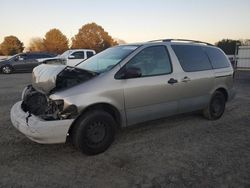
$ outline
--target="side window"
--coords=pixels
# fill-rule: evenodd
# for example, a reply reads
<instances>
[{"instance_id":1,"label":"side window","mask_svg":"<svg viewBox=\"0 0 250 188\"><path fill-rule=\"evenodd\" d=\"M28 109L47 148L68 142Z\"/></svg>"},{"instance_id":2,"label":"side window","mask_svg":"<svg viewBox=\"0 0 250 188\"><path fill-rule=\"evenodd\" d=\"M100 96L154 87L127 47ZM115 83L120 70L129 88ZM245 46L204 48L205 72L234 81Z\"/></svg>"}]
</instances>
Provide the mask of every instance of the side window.
<instances>
[{"instance_id":1,"label":"side window","mask_svg":"<svg viewBox=\"0 0 250 188\"><path fill-rule=\"evenodd\" d=\"M168 74L172 72L172 68L169 55L165 46L152 46L154 47L149 47L144 49L140 52L134 57L126 64L126 69L136 67L134 68L139 68L141 72L141 77L146 76L152 76L157 75Z\"/></svg>"},{"instance_id":2,"label":"side window","mask_svg":"<svg viewBox=\"0 0 250 188\"><path fill-rule=\"evenodd\" d=\"M87 51L87 58L89 58L93 56L95 54L91 51Z\"/></svg>"},{"instance_id":3,"label":"side window","mask_svg":"<svg viewBox=\"0 0 250 188\"><path fill-rule=\"evenodd\" d=\"M84 52L80 51L76 52L75 52L70 55L75 57L73 58L75 59L84 59L85 57Z\"/></svg>"},{"instance_id":4,"label":"side window","mask_svg":"<svg viewBox=\"0 0 250 188\"><path fill-rule=\"evenodd\" d=\"M212 64L212 67L215 68L225 68L230 66L229 62L227 58L219 49L210 47L206 47L205 50L208 55L209 58Z\"/></svg>"},{"instance_id":5,"label":"side window","mask_svg":"<svg viewBox=\"0 0 250 188\"><path fill-rule=\"evenodd\" d=\"M28 56L27 54L27 59L35 59L39 58L38 54L29 54Z\"/></svg>"},{"instance_id":6,"label":"side window","mask_svg":"<svg viewBox=\"0 0 250 188\"><path fill-rule=\"evenodd\" d=\"M191 72L207 70L213 69L212 68L211 64L207 56L203 50L202 47L198 46L186 45L172 45L172 49L173 49L181 65L181 66L185 72Z\"/></svg>"},{"instance_id":7,"label":"side window","mask_svg":"<svg viewBox=\"0 0 250 188\"><path fill-rule=\"evenodd\" d=\"M42 58L46 58L51 57L49 55L45 54L44 54L40 53L42 54L37 54L36 57L36 59Z\"/></svg>"},{"instance_id":8,"label":"side window","mask_svg":"<svg viewBox=\"0 0 250 188\"><path fill-rule=\"evenodd\" d=\"M20 61L27 60L27 55L26 54L22 54L17 56L16 55L15 61Z\"/></svg>"}]
</instances>

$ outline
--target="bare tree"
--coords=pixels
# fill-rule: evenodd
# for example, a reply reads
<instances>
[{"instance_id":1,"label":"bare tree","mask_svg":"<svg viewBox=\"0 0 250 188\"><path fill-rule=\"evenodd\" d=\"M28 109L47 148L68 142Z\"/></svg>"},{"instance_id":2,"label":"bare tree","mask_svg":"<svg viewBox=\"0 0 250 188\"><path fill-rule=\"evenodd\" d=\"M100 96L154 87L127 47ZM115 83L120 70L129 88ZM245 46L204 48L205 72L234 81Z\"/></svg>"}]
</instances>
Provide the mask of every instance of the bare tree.
<instances>
[{"instance_id":1,"label":"bare tree","mask_svg":"<svg viewBox=\"0 0 250 188\"><path fill-rule=\"evenodd\" d=\"M28 50L32 52L37 52L46 51L45 48L44 43L42 38L36 37L38 38L32 38L30 41L29 45Z\"/></svg>"}]
</instances>

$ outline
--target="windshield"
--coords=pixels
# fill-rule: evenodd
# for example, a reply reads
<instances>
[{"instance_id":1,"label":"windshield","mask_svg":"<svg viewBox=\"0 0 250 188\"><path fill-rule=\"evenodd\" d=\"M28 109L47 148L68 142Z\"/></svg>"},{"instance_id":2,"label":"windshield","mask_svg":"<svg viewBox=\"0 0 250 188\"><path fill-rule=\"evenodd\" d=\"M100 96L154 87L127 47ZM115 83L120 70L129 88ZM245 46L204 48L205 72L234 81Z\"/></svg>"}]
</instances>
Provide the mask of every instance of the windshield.
<instances>
[{"instance_id":1,"label":"windshield","mask_svg":"<svg viewBox=\"0 0 250 188\"><path fill-rule=\"evenodd\" d=\"M9 60L13 59L19 55L21 54L17 54L12 56L11 56L6 59Z\"/></svg>"},{"instance_id":2,"label":"windshield","mask_svg":"<svg viewBox=\"0 0 250 188\"><path fill-rule=\"evenodd\" d=\"M60 55L57 56L60 56L62 58L67 58L68 54L69 56L70 50L68 50L66 51Z\"/></svg>"},{"instance_id":3,"label":"windshield","mask_svg":"<svg viewBox=\"0 0 250 188\"><path fill-rule=\"evenodd\" d=\"M133 45L125 46L118 46L110 48L109 48L98 54L88 59L77 65L77 67L94 72L98 73L102 73L107 71L111 69L121 61L125 58L136 49L139 47L135 45Z\"/></svg>"}]
</instances>

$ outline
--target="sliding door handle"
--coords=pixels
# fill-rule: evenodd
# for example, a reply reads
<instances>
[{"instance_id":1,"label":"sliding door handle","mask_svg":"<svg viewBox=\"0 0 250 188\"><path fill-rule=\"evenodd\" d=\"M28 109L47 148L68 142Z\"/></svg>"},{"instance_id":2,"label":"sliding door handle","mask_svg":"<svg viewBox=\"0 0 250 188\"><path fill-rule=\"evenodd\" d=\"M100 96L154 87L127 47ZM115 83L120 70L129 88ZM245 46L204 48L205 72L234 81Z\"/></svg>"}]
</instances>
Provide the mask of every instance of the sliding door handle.
<instances>
[{"instance_id":1,"label":"sliding door handle","mask_svg":"<svg viewBox=\"0 0 250 188\"><path fill-rule=\"evenodd\" d=\"M182 80L182 82L188 82L192 80L189 78L189 77L185 76Z\"/></svg>"}]
</instances>

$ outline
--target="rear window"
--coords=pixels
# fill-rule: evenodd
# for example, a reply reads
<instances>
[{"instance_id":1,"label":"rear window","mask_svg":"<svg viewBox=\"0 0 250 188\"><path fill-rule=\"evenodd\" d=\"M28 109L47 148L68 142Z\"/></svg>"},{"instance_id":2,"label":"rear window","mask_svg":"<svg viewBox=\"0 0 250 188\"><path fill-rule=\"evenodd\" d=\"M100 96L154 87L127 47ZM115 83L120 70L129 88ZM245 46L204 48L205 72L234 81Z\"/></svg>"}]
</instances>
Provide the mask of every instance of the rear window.
<instances>
[{"instance_id":1,"label":"rear window","mask_svg":"<svg viewBox=\"0 0 250 188\"><path fill-rule=\"evenodd\" d=\"M218 49L216 48L206 47L205 50L208 55L210 60L212 64L212 67L215 68L225 68L230 66L229 61L228 61L226 56Z\"/></svg>"},{"instance_id":2,"label":"rear window","mask_svg":"<svg viewBox=\"0 0 250 188\"><path fill-rule=\"evenodd\" d=\"M185 72L191 72L208 70L212 69L211 63L210 62L202 47L198 46L184 45L172 45L172 47L182 67Z\"/></svg>"}]
</instances>

